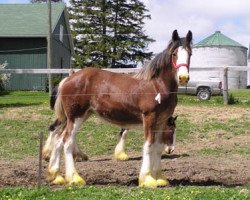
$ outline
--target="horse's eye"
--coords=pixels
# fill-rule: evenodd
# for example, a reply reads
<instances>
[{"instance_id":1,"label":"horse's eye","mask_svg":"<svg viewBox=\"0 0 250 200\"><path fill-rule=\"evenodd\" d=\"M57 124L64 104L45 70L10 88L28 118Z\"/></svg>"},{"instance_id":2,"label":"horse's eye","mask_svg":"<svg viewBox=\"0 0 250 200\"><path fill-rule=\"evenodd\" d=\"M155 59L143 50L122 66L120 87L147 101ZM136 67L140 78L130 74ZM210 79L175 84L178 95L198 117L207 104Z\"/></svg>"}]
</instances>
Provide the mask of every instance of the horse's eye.
<instances>
[{"instance_id":1,"label":"horse's eye","mask_svg":"<svg viewBox=\"0 0 250 200\"><path fill-rule=\"evenodd\" d=\"M178 54L174 53L171 55L175 56Z\"/></svg>"}]
</instances>

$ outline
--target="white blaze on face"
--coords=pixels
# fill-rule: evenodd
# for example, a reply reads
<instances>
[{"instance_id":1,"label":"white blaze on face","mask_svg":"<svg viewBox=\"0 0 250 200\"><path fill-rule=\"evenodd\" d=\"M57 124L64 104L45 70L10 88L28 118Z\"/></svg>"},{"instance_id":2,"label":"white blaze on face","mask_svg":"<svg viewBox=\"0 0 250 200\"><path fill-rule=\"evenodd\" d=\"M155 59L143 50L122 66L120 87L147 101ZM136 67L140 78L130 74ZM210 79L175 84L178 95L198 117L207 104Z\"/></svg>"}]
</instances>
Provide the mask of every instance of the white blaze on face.
<instances>
[{"instance_id":1,"label":"white blaze on face","mask_svg":"<svg viewBox=\"0 0 250 200\"><path fill-rule=\"evenodd\" d=\"M181 85L186 85L189 79L189 75L188 68L187 66L182 66L177 69L177 80L180 86ZM189 60L189 56L188 52L185 48L181 47L179 47L178 50L177 57L176 66L183 64L187 64L188 65Z\"/></svg>"},{"instance_id":2,"label":"white blaze on face","mask_svg":"<svg viewBox=\"0 0 250 200\"><path fill-rule=\"evenodd\" d=\"M176 131L174 131L173 138L173 143L170 145L165 145L165 152L169 154L173 152L175 148L176 140Z\"/></svg>"}]
</instances>

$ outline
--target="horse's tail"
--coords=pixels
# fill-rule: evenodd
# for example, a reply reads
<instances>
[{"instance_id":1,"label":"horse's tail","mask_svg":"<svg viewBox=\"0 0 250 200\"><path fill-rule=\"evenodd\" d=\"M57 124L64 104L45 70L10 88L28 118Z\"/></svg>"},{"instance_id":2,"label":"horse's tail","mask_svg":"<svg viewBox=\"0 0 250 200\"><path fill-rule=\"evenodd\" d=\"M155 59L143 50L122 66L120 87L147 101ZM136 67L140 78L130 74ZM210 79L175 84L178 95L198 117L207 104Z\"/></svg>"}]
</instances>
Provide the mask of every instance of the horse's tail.
<instances>
[{"instance_id":1,"label":"horse's tail","mask_svg":"<svg viewBox=\"0 0 250 200\"><path fill-rule=\"evenodd\" d=\"M57 120L55 121L61 122L65 122L66 118L66 117L61 101L61 96L60 94L61 88L64 83L68 78L69 77L66 77L53 89L51 98L50 99L50 108L53 110L55 110L55 113L57 117ZM70 76L75 73L73 69L72 68L69 72L69 76Z\"/></svg>"},{"instance_id":2,"label":"horse's tail","mask_svg":"<svg viewBox=\"0 0 250 200\"><path fill-rule=\"evenodd\" d=\"M54 108L57 121L58 119L60 122L64 122L66 121L66 117L64 109L62 103L61 89L64 83L67 79L69 77L67 77L63 79L59 84L57 89L56 100L55 99Z\"/></svg>"},{"instance_id":3,"label":"horse's tail","mask_svg":"<svg viewBox=\"0 0 250 200\"><path fill-rule=\"evenodd\" d=\"M51 110L54 110L55 104L57 97L58 89L58 85L56 85L53 89L52 94L50 98L50 106Z\"/></svg>"}]
</instances>

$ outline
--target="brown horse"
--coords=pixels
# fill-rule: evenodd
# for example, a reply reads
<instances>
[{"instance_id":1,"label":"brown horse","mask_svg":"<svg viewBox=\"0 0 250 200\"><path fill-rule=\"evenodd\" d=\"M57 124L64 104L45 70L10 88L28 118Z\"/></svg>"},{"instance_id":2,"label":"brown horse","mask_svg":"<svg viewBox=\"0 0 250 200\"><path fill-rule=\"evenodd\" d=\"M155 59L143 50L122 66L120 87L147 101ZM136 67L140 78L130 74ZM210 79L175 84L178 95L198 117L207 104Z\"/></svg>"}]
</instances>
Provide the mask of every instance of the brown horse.
<instances>
[{"instance_id":1,"label":"brown horse","mask_svg":"<svg viewBox=\"0 0 250 200\"><path fill-rule=\"evenodd\" d=\"M94 68L86 68L75 73L62 81L59 85L57 98L55 104L55 111L59 126L64 128L57 128L56 139L54 143L52 152L49 163L48 176L49 180L56 184L64 184L64 183L85 185L85 181L79 176L75 168L73 156L73 151L76 138L76 134L79 127L93 112L107 121L122 127L130 128L139 125L143 125L145 141L143 149L143 156L142 165L139 177L139 186L151 187L164 186L168 184L167 180L161 176L161 154L165 144L169 145L172 144L173 136L169 135L167 119L172 116L177 103L177 92L178 84L185 85L189 79L188 69L190 63L192 34L190 30L186 37L181 39L175 29L172 35L172 39L166 49L158 55L146 66L139 72L136 78L130 76L125 74L118 74ZM62 150L64 150L65 162L65 179L59 174L60 158Z\"/></svg>"}]
</instances>

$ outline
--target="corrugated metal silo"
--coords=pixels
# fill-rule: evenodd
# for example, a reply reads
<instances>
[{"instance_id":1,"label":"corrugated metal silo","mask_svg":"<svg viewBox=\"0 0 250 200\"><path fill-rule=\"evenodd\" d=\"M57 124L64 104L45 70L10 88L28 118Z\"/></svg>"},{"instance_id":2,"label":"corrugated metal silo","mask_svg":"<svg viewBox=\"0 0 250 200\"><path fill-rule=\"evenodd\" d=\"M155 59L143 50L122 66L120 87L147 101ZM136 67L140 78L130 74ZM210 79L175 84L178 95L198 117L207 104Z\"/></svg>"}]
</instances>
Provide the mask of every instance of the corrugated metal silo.
<instances>
[{"instance_id":1,"label":"corrugated metal silo","mask_svg":"<svg viewBox=\"0 0 250 200\"><path fill-rule=\"evenodd\" d=\"M216 31L215 33L196 44L193 48L193 54L191 62L191 67L213 67L234 66L247 66L247 48L243 46L237 42L229 38L223 34L219 31ZM247 72L239 72L229 72L229 88L246 88L247 84ZM191 75L191 80L222 80L223 76L223 72L211 71L203 71L199 72L197 71L193 71L189 74Z\"/></svg>"}]
</instances>

